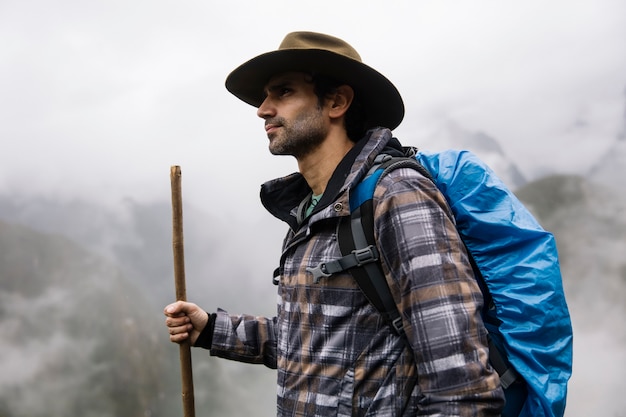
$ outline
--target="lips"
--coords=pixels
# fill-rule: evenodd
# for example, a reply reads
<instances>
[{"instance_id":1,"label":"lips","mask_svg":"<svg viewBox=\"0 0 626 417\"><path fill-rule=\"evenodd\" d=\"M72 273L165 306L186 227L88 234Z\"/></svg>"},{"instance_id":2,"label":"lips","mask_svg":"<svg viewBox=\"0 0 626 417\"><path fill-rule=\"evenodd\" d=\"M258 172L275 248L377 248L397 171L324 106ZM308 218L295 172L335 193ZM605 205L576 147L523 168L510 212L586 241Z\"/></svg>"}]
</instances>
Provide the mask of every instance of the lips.
<instances>
[{"instance_id":1,"label":"lips","mask_svg":"<svg viewBox=\"0 0 626 417\"><path fill-rule=\"evenodd\" d=\"M265 126L266 133L269 134L278 129L278 128L282 126L279 124L270 123L266 123Z\"/></svg>"}]
</instances>

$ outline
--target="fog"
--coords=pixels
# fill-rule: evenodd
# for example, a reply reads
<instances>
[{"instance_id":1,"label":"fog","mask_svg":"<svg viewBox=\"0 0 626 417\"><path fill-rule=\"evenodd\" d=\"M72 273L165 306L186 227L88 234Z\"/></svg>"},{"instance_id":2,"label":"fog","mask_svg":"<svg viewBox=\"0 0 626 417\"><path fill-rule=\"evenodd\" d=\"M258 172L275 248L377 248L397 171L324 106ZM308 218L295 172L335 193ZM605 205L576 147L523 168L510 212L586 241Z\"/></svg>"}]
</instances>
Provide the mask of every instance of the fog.
<instances>
[{"instance_id":1,"label":"fog","mask_svg":"<svg viewBox=\"0 0 626 417\"><path fill-rule=\"evenodd\" d=\"M626 83L626 54L622 51L626 32L626 7L621 0L527 2L471 1L398 1L383 3L371 1L318 2L310 6L288 1L256 2L174 1L26 1L0 4L0 120L0 188L31 191L61 198L84 194L114 204L125 195L150 200L166 194L169 165L181 164L189 197L206 206L222 195L234 202L228 209L238 215L258 216L257 191L262 181L297 169L292 159L270 157L261 121L252 108L228 94L222 84L230 71L251 57L276 48L286 33L293 30L325 31L348 40L367 62L394 82L403 95L408 113L395 134L405 143L433 149L450 122L470 131L482 131L499 139L505 151L531 180L548 171L578 172L608 149L621 127L622 96Z\"/></svg>"},{"instance_id":2,"label":"fog","mask_svg":"<svg viewBox=\"0 0 626 417\"><path fill-rule=\"evenodd\" d=\"M469 138L492 137L526 182L553 174L586 175L597 172L596 181L623 189L624 143L626 139L626 53L626 4L620 0L524 2L478 1L319 1L314 4L284 1L112 1L30 0L15 2L0 1L0 191L0 219L23 224L40 231L64 235L141 276L133 284L152 295L146 315L160 322L161 308L174 294L168 236L169 168L174 164L182 166L189 298L210 309L220 306L234 312L272 314L276 294L270 282L285 227L266 213L257 199L261 182L297 170L292 158L270 156L267 140L254 108L237 100L223 88L227 73L252 56L275 49L286 33L297 29L327 32L349 41L367 63L386 75L403 94L407 116L394 133L405 144L430 149L476 146ZM601 325L589 320L584 310L575 310L575 358L581 358L575 369L567 417L594 415L619 416L624 407L620 367L626 359L624 336L610 325L623 319L623 300L606 298L611 294L621 294L621 262L603 269L599 263L620 257L624 236L605 238L611 227L574 233L565 240L584 243L589 235L610 246L597 245L584 268L568 263L567 274L582 277L568 289L577 305L586 305L580 281L593 288L597 277L617 277L593 300ZM212 359L197 359L196 384L203 402L210 377L241 389L233 394L232 415L242 415L262 403L271 416L274 391L272 372L234 363L211 369ZM68 351L87 361L91 347L87 342L79 349L62 336L51 334L50 346L34 343L14 347L0 361L0 373L28 380L44 350ZM2 310L20 317L30 312L28 301L0 296ZM67 386L40 384L39 389L62 396L91 377L85 372ZM622 203L605 210L607 219L624 215ZM64 294L52 293L37 302L55 304ZM2 323L6 331L20 329L18 319ZM164 330L158 342L171 349ZM14 382L0 377L0 391ZM46 305L36 304L35 311L46 312Z\"/></svg>"}]
</instances>

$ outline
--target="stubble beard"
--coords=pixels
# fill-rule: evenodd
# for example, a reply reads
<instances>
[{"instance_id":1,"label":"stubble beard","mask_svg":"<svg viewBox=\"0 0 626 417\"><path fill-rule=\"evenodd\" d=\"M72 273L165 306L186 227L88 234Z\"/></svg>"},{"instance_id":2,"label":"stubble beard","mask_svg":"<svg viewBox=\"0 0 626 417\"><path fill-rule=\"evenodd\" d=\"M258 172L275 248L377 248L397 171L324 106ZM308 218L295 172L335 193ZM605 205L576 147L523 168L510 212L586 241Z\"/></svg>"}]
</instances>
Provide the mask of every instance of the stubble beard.
<instances>
[{"instance_id":1,"label":"stubble beard","mask_svg":"<svg viewBox=\"0 0 626 417\"><path fill-rule=\"evenodd\" d=\"M319 147L325 139L328 133L328 128L324 125L321 111L301 115L290 122L280 117L272 119L272 124L278 124L281 126L278 132L274 136L270 138L269 150L274 155L290 155L297 158L301 158L311 153Z\"/></svg>"}]
</instances>

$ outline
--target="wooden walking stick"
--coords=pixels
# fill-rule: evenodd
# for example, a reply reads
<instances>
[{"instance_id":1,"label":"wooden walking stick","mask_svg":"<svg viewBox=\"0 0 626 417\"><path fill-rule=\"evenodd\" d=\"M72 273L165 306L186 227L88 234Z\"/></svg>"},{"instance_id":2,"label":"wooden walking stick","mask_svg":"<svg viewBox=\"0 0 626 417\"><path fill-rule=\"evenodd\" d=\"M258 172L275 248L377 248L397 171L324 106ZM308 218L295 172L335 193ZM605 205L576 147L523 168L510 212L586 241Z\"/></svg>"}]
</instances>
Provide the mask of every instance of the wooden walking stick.
<instances>
[{"instance_id":1,"label":"wooden walking stick","mask_svg":"<svg viewBox=\"0 0 626 417\"><path fill-rule=\"evenodd\" d=\"M172 241L174 262L174 270L176 301L186 301L186 291L184 261L183 228L181 178L181 170L179 166L172 166L170 171L172 203L173 237ZM194 396L191 356L191 347L189 339L179 345L180 362L181 366L182 384L183 417L195 417Z\"/></svg>"}]
</instances>

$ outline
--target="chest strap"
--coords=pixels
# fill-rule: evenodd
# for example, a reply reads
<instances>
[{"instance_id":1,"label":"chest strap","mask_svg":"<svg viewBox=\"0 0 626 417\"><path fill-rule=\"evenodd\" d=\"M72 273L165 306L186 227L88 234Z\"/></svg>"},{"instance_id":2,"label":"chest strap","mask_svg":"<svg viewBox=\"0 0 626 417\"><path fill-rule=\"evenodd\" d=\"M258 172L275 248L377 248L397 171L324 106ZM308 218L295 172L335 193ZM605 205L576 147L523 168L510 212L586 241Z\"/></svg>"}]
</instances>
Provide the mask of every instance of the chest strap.
<instances>
[{"instance_id":1,"label":"chest strap","mask_svg":"<svg viewBox=\"0 0 626 417\"><path fill-rule=\"evenodd\" d=\"M364 248L353 250L351 253L335 260L320 263L314 267L309 267L305 270L313 275L315 283L319 283L320 279L324 277L328 277L333 274L357 267L376 262L379 260L379 254L377 249L374 245L370 245Z\"/></svg>"}]
</instances>

